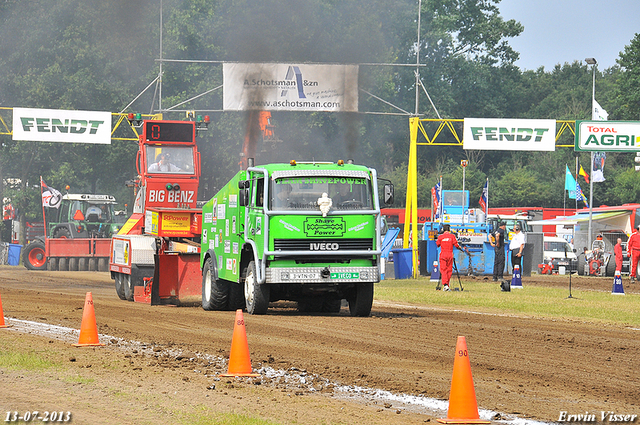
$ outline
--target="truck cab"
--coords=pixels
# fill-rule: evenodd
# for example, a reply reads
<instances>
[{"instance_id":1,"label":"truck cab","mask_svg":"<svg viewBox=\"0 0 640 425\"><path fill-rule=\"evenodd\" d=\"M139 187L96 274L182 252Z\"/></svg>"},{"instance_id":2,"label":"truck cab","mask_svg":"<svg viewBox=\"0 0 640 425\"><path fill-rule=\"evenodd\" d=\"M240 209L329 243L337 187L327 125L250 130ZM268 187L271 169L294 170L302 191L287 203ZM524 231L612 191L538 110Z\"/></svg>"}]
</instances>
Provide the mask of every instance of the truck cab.
<instances>
[{"instance_id":1,"label":"truck cab","mask_svg":"<svg viewBox=\"0 0 640 425\"><path fill-rule=\"evenodd\" d=\"M270 301L285 300L297 301L300 311L338 312L343 298L348 301L351 314L355 316L369 316L373 298L373 284L380 280L381 224L376 171L367 167L342 163L304 163L292 161L288 164L272 164L252 167L240 172L215 196L203 208L203 228L201 262L203 269L203 308L208 309L232 308L244 305L251 314L265 314ZM222 294L244 294L244 300L238 297L218 297Z\"/></svg>"}]
</instances>

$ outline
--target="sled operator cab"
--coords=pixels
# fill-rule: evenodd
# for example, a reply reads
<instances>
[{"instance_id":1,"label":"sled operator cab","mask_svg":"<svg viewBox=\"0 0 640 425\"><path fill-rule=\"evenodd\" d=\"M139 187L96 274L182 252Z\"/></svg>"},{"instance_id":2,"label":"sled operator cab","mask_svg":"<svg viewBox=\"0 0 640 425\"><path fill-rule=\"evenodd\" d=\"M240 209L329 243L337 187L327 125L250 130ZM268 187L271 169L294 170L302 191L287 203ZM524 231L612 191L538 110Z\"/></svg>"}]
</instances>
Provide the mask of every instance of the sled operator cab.
<instances>
[{"instance_id":1,"label":"sled operator cab","mask_svg":"<svg viewBox=\"0 0 640 425\"><path fill-rule=\"evenodd\" d=\"M174 304L181 305L199 302L201 297L199 260L201 223L201 211L197 206L197 197L200 174L200 156L196 144L196 130L202 127L200 122L186 121L145 120L137 122L143 128L139 138L139 148L136 159L137 178L132 183L136 190L133 213L112 241L110 268L118 296L123 299L154 304ZM193 281L198 290L192 288Z\"/></svg>"}]
</instances>

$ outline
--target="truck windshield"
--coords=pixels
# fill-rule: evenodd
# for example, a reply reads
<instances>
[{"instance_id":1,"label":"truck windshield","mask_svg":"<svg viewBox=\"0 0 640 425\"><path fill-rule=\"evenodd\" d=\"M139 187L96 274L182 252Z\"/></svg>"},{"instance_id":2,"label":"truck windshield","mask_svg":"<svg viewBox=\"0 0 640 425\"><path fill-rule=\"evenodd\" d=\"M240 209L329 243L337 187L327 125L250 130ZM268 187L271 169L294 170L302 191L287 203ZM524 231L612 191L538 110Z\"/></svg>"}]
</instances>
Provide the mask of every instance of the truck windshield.
<instances>
[{"instance_id":1,"label":"truck windshield","mask_svg":"<svg viewBox=\"0 0 640 425\"><path fill-rule=\"evenodd\" d=\"M318 211L318 199L325 194L332 200L332 210L369 210L373 209L371 186L367 178L319 177L285 177L271 182L270 193L270 209L275 210L309 210Z\"/></svg>"},{"instance_id":2,"label":"truck windshield","mask_svg":"<svg viewBox=\"0 0 640 425\"><path fill-rule=\"evenodd\" d=\"M146 146L147 172L162 174L166 173L175 174L194 174L193 147L168 147Z\"/></svg>"}]
</instances>

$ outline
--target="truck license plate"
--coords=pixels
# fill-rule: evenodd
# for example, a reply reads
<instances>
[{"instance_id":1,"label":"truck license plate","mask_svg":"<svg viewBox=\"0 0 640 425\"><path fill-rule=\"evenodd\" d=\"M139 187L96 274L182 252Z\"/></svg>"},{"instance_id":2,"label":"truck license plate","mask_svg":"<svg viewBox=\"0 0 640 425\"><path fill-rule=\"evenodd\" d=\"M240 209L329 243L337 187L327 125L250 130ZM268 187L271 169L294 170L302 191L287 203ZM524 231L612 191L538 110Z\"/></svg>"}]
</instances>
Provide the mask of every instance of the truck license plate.
<instances>
[{"instance_id":1,"label":"truck license plate","mask_svg":"<svg viewBox=\"0 0 640 425\"><path fill-rule=\"evenodd\" d=\"M359 279L359 273L357 272L334 272L336 273L331 273L330 278L333 279Z\"/></svg>"},{"instance_id":2,"label":"truck license plate","mask_svg":"<svg viewBox=\"0 0 640 425\"><path fill-rule=\"evenodd\" d=\"M320 273L312 273L296 272L290 274L290 279L293 280L311 280L320 279Z\"/></svg>"}]
</instances>

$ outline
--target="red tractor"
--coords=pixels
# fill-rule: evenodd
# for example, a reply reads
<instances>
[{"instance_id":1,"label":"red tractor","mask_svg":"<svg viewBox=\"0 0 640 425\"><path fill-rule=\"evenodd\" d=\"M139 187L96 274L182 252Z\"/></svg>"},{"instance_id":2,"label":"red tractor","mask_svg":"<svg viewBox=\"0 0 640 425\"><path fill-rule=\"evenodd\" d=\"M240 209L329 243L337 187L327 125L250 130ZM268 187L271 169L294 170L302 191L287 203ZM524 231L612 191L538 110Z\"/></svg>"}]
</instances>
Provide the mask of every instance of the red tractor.
<instances>
[{"instance_id":1,"label":"red tractor","mask_svg":"<svg viewBox=\"0 0 640 425\"><path fill-rule=\"evenodd\" d=\"M112 238L109 269L114 280L117 294L122 299L153 304L196 304L201 302L201 274L199 260L202 214L196 203L200 174L200 156L196 144L196 131L207 127L208 117L194 121L135 120L129 116L133 126L142 126L136 163L138 176L135 182L137 193L132 214L119 233Z\"/></svg>"}]
</instances>

